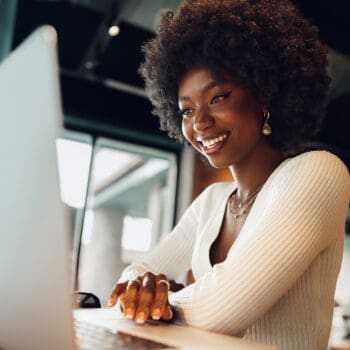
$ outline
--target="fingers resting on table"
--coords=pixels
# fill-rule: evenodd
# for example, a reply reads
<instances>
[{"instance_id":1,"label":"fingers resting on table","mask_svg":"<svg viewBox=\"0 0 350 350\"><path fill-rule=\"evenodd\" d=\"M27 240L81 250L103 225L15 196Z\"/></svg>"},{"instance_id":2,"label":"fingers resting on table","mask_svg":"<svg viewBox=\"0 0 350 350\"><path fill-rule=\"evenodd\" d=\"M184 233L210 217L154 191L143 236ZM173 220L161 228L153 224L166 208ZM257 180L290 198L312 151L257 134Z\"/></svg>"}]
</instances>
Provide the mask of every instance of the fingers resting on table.
<instances>
[{"instance_id":1,"label":"fingers resting on table","mask_svg":"<svg viewBox=\"0 0 350 350\"><path fill-rule=\"evenodd\" d=\"M156 275L150 272L148 272L136 279L116 284L112 292L108 305L113 306L120 300L122 311L127 319L134 319L138 323L145 323L150 317L154 320L164 320L169 321L174 317L173 307L169 304L168 297L169 290L180 290L184 286L173 281L168 281L164 274L160 274Z\"/></svg>"}]
</instances>

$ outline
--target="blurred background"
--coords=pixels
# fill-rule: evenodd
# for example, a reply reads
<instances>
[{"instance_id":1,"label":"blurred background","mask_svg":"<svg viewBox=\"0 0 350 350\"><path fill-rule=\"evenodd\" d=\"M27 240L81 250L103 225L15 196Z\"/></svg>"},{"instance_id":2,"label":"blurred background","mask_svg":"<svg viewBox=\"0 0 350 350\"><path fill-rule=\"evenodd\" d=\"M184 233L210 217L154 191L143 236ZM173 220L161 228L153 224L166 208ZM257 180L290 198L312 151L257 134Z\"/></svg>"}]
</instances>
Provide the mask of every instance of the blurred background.
<instances>
[{"instance_id":1,"label":"blurred background","mask_svg":"<svg viewBox=\"0 0 350 350\"><path fill-rule=\"evenodd\" d=\"M0 62L30 33L41 24L52 24L58 32L61 89L64 111L64 133L57 142L62 198L70 209L73 230L72 241L72 254L74 273L78 273L75 287L80 290L94 292L106 303L111 289L125 265L137 260L171 230L174 224L194 198L212 182L233 180L228 172L214 170L200 160L193 151L170 139L158 127L158 119L151 115L152 108L145 94L142 80L136 71L142 59L141 45L154 36L160 11L165 8L177 12L180 0L0 0ZM306 17L310 18L320 29L320 37L329 47L329 73L332 78L331 97L327 112L326 123L318 140L343 149L345 153L349 151L350 130L349 126L350 94L350 24L346 1L335 0L331 1L297 0L297 4ZM344 261L337 291L337 301L343 305L350 305L350 287L346 277L350 275L350 243L348 234L346 238Z\"/></svg>"}]
</instances>

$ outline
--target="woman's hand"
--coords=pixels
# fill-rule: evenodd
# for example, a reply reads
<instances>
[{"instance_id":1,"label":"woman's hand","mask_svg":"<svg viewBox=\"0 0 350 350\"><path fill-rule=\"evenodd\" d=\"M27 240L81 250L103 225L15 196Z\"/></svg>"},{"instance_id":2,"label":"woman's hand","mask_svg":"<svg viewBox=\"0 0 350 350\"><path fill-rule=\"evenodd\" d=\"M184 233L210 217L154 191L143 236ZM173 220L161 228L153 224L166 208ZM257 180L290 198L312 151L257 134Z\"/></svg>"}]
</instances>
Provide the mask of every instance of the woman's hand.
<instances>
[{"instance_id":1,"label":"woman's hand","mask_svg":"<svg viewBox=\"0 0 350 350\"><path fill-rule=\"evenodd\" d=\"M168 321L174 318L174 308L169 304L168 297L168 291L177 291L185 287L181 284L179 284L172 280L169 282L164 274L155 275L149 272L148 272L134 280L130 280L125 282L116 284L112 292L108 306L114 306L119 298L123 312L126 318L131 319L135 319L137 323L144 323L150 317L154 320L162 319Z\"/></svg>"}]
</instances>

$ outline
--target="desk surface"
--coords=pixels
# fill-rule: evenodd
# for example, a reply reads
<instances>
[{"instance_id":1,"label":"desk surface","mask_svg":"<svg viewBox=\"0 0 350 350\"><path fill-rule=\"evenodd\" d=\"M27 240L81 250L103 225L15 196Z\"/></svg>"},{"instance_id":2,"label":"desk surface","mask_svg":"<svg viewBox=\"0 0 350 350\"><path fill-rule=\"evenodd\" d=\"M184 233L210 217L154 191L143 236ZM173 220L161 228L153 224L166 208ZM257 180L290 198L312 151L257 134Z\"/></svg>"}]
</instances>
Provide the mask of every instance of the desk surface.
<instances>
[{"instance_id":1,"label":"desk surface","mask_svg":"<svg viewBox=\"0 0 350 350\"><path fill-rule=\"evenodd\" d=\"M158 342L167 344L184 350L189 349L193 350L198 349L204 350L208 349L233 350L277 350L277 348L269 346L248 342L239 338L210 332L203 331L198 329L171 324L164 324L160 322L150 322L143 325L139 325L132 321L125 319L121 313L114 309L79 309L74 311L74 318L77 320L101 326L115 333L119 331L127 333L131 335L148 339Z\"/></svg>"}]
</instances>

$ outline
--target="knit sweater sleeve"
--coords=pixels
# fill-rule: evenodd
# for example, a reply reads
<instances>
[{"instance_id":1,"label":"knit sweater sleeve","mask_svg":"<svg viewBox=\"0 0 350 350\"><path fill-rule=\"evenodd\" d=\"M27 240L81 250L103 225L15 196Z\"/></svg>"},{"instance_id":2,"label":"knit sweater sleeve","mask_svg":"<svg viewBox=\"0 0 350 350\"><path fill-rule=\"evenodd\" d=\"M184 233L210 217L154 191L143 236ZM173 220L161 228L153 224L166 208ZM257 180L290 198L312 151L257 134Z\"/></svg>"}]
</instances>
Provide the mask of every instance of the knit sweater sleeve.
<instances>
[{"instance_id":1,"label":"knit sweater sleeve","mask_svg":"<svg viewBox=\"0 0 350 350\"><path fill-rule=\"evenodd\" d=\"M350 183L348 171L344 165L338 158L327 152L308 152L291 160L270 177L257 199L241 232L224 262L216 265L193 284L170 296L170 302L177 308L182 322L191 326L232 335L239 335L256 320L269 310L291 287L320 253L336 240L342 238L347 206L349 201Z\"/></svg>"},{"instance_id":2,"label":"knit sweater sleeve","mask_svg":"<svg viewBox=\"0 0 350 350\"><path fill-rule=\"evenodd\" d=\"M203 200L209 187L199 195L185 212L173 230L150 252L145 256L139 262L132 264L125 269L120 277L119 282L133 279L147 272L151 272L155 274L161 273L166 275L168 279L176 279L183 276L191 267L191 261L193 248L196 238L196 234L198 223L198 219Z\"/></svg>"}]
</instances>

